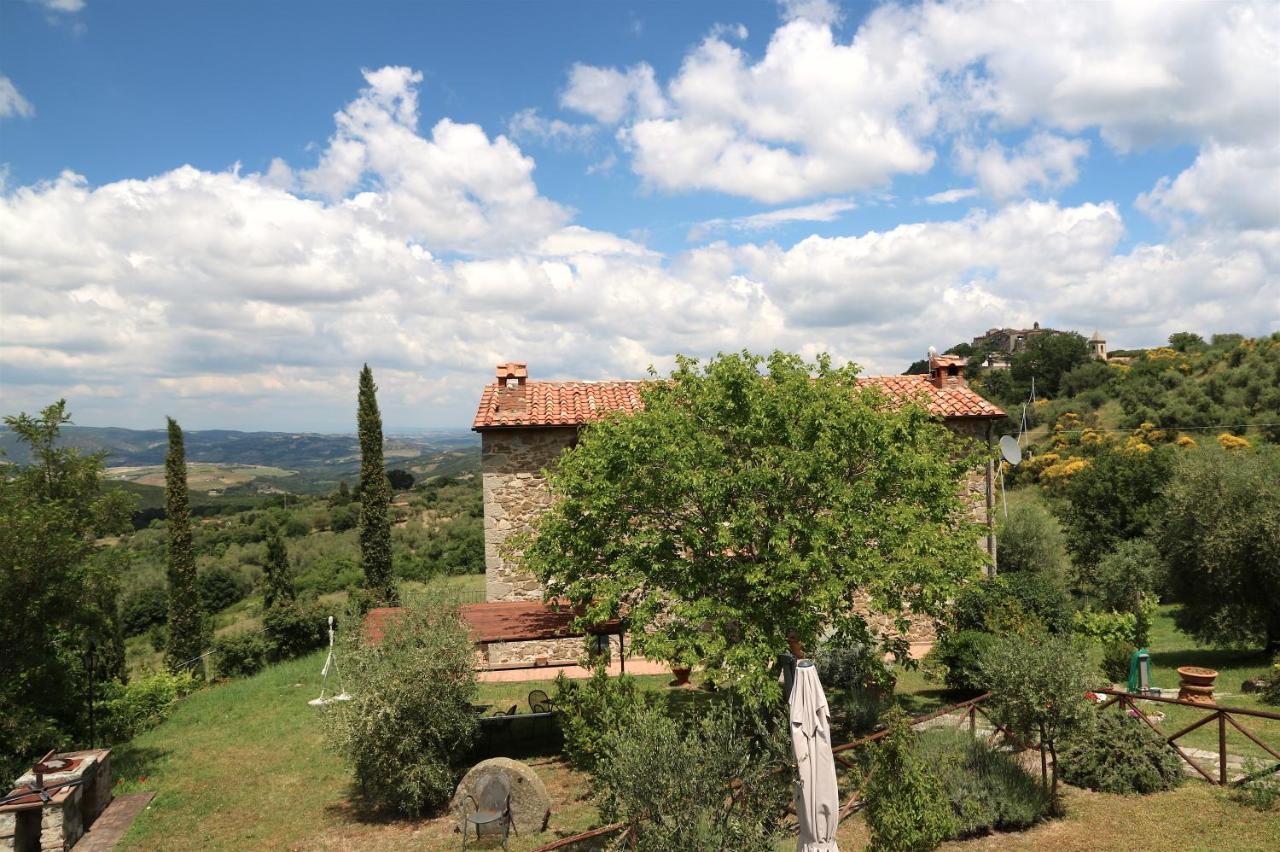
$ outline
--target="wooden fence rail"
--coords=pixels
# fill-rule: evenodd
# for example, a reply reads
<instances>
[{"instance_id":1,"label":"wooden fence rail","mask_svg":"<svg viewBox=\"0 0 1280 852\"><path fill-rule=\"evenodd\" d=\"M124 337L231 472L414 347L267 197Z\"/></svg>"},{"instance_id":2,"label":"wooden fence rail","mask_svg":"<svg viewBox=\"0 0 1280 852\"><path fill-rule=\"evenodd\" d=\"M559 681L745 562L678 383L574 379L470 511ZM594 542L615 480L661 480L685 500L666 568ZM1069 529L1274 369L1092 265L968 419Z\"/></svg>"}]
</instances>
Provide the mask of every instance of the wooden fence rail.
<instances>
[{"instance_id":1,"label":"wooden fence rail","mask_svg":"<svg viewBox=\"0 0 1280 852\"><path fill-rule=\"evenodd\" d=\"M1280 763L1251 774L1247 773L1232 783L1228 778L1227 728L1229 724L1260 748L1280 762L1280 752L1243 726L1235 717L1244 716L1274 720L1280 720L1280 713L1243 708L1227 707L1215 704L1207 704L1111 689L1098 689L1096 693L1110 697L1098 707L1102 710L1114 704L1143 721L1168 743L1197 773L1211 783L1222 786L1238 786L1258 776L1270 774L1280 769ZM1218 724L1218 772L1216 778L1181 748L1175 741L1215 720ZM1171 735L1167 734L1136 705L1138 700L1155 702L1187 707L1208 712L1206 716L1182 728Z\"/></svg>"}]
</instances>

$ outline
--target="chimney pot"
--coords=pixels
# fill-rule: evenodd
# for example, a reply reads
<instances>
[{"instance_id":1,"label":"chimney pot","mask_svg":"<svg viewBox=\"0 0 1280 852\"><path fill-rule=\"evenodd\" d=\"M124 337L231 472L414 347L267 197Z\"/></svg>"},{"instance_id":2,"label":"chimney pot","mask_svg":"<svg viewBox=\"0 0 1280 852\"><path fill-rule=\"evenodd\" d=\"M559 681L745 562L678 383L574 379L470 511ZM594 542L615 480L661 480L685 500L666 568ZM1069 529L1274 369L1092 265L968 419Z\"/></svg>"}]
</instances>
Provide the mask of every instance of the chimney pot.
<instances>
[{"instance_id":1,"label":"chimney pot","mask_svg":"<svg viewBox=\"0 0 1280 852\"><path fill-rule=\"evenodd\" d=\"M496 376L499 387L508 388L514 378L516 385L521 387L526 384L528 374L526 362L508 362L497 365Z\"/></svg>"}]
</instances>

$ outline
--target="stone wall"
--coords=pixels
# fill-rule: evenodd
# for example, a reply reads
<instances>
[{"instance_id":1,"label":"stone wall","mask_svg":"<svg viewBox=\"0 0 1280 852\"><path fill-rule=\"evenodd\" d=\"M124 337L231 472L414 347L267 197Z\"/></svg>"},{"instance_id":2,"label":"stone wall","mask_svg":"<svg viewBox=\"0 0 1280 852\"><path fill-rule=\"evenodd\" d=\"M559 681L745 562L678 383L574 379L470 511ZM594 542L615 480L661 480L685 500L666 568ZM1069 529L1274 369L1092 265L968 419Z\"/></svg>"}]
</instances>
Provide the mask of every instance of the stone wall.
<instances>
[{"instance_id":1,"label":"stone wall","mask_svg":"<svg viewBox=\"0 0 1280 852\"><path fill-rule=\"evenodd\" d=\"M502 554L503 545L513 535L529 529L533 520L552 503L542 471L553 466L560 454L576 440L576 428L539 429L522 428L503 430L487 430L482 433L482 467L485 535L486 601L536 600L541 598L541 587L536 578L524 570L513 556Z\"/></svg>"},{"instance_id":2,"label":"stone wall","mask_svg":"<svg viewBox=\"0 0 1280 852\"><path fill-rule=\"evenodd\" d=\"M497 643L489 643L487 661L490 666L550 664L578 663L587 657L588 638L579 636L574 638ZM616 661L622 647L620 638L616 635L608 635L610 659ZM629 641L625 647L629 655L631 649Z\"/></svg>"}]
</instances>

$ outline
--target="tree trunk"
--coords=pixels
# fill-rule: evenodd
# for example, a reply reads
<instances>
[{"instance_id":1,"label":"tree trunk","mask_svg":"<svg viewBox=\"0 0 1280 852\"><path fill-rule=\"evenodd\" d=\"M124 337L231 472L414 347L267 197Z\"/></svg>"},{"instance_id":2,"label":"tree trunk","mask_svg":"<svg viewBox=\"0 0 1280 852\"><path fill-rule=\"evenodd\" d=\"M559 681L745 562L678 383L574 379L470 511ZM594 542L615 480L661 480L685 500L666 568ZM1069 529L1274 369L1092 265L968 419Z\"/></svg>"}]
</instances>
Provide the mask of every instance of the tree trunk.
<instances>
[{"instance_id":1,"label":"tree trunk","mask_svg":"<svg viewBox=\"0 0 1280 852\"><path fill-rule=\"evenodd\" d=\"M1056 815L1061 815L1061 810L1058 791L1058 769L1057 764L1056 749L1052 740L1049 742L1049 750L1053 763L1051 772L1052 772L1051 804L1052 812Z\"/></svg>"},{"instance_id":2,"label":"tree trunk","mask_svg":"<svg viewBox=\"0 0 1280 852\"><path fill-rule=\"evenodd\" d=\"M1039 746L1041 762L1042 778L1042 786L1047 792L1050 787L1048 775L1048 770L1046 754L1045 733L1044 723L1040 723L1039 728Z\"/></svg>"}]
</instances>

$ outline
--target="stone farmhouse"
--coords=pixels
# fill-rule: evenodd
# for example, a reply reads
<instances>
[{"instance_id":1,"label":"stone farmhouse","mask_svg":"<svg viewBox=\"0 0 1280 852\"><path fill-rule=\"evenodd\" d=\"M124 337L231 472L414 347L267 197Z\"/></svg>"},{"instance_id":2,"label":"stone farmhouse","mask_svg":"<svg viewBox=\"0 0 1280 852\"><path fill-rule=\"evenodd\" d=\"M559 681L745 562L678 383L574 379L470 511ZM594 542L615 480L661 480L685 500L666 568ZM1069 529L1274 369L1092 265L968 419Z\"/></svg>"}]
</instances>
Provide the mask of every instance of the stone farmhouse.
<instances>
[{"instance_id":1,"label":"stone farmhouse","mask_svg":"<svg viewBox=\"0 0 1280 852\"><path fill-rule=\"evenodd\" d=\"M486 577L486 601L540 601L543 589L535 577L503 551L509 537L527 530L552 501L543 472L553 467L562 452L576 443L580 429L609 412L635 413L643 407L640 391L644 381L530 381L526 362L498 364L495 382L484 387L472 428L481 434ZM993 425L1005 413L970 389L964 379L964 358L931 355L928 375L865 377L859 382L880 387L891 396L904 399L923 397L930 411L956 433L991 444L995 440ZM993 522L994 472L992 463L972 472L964 488L976 519L988 527L984 548L995 557ZM581 641L563 640L564 647L549 648L543 643L525 650L516 643L490 647L491 664L531 662L533 656L572 659L581 651ZM920 624L907 638L924 641L932 638L932 625Z\"/></svg>"}]
</instances>

